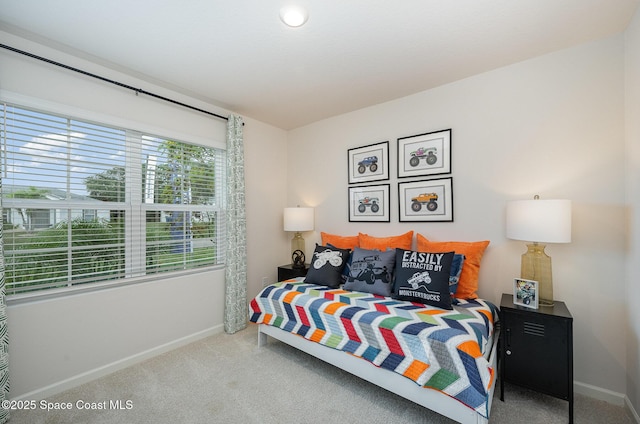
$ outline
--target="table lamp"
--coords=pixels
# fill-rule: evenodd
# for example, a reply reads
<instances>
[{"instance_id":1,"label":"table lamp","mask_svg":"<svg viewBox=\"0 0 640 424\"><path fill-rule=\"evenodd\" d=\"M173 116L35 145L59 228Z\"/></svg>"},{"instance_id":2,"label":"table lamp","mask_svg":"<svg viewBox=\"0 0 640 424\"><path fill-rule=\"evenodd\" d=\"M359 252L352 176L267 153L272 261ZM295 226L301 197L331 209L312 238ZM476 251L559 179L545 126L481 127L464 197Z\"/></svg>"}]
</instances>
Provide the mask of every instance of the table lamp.
<instances>
[{"instance_id":1,"label":"table lamp","mask_svg":"<svg viewBox=\"0 0 640 424\"><path fill-rule=\"evenodd\" d=\"M304 258L304 254L305 242L301 234L304 231L310 231L314 229L314 209L306 207L297 207L293 208L284 208L284 231L293 231L295 233L291 241L292 258L297 250L301 251ZM294 266L300 267L304 267L304 263L300 263L294 260Z\"/></svg>"},{"instance_id":2,"label":"table lamp","mask_svg":"<svg viewBox=\"0 0 640 424\"><path fill-rule=\"evenodd\" d=\"M545 243L571 243L571 200L542 200L536 195L533 200L510 201L507 205L506 218L506 236L511 239L533 242L527 245L527 251L522 255L521 264L521 278L537 281L539 285L539 304L545 306L553 306L553 289L551 265L551 258L545 253Z\"/></svg>"}]
</instances>

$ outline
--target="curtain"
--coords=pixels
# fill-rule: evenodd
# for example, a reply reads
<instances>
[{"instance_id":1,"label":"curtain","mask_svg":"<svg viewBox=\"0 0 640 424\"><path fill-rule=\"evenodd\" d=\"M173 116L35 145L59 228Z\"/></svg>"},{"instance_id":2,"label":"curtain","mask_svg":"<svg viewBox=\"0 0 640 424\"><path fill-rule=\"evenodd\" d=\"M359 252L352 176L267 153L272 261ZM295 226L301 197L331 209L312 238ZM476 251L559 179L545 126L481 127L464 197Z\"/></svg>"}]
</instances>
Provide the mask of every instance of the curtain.
<instances>
[{"instance_id":1,"label":"curtain","mask_svg":"<svg viewBox=\"0 0 640 424\"><path fill-rule=\"evenodd\" d=\"M227 172L226 233L227 237L225 261L226 265L225 278L225 299L224 322L225 333L232 334L247 327L248 316L246 260L246 226L245 203L244 157L243 146L243 122L241 117L232 114L228 119L227 136Z\"/></svg>"},{"instance_id":2,"label":"curtain","mask_svg":"<svg viewBox=\"0 0 640 424\"><path fill-rule=\"evenodd\" d=\"M9 390L8 345L7 316L6 312L5 293L5 270L4 261L3 238L3 219L0 219L0 400L2 406L0 408L0 423L4 423L8 421L9 417L9 409L5 407L4 400L8 400ZM2 181L0 177L0 199L2 191Z\"/></svg>"}]
</instances>

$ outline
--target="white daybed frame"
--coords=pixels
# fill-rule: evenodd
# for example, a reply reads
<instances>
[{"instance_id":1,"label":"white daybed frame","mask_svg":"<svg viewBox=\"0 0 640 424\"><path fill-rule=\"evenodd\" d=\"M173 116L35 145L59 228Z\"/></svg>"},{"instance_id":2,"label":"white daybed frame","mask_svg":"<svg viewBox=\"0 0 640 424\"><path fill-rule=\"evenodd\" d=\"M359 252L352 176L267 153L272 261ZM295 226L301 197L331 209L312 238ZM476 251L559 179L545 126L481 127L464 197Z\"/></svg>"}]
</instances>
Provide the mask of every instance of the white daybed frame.
<instances>
[{"instance_id":1,"label":"white daybed frame","mask_svg":"<svg viewBox=\"0 0 640 424\"><path fill-rule=\"evenodd\" d=\"M437 390L426 389L421 387L411 380L401 375L386 369L377 367L365 360L354 356L342 351L327 347L276 327L263 324L258 325L258 345L263 347L267 342L267 335L272 337L350 373L442 415L463 424L488 424L488 419L482 416L472 409L455 399ZM489 355L489 361L494 370L497 380L497 348L500 332L496 330ZM490 389L488 401L488 410L490 412L494 390L497 385L495 379Z\"/></svg>"}]
</instances>

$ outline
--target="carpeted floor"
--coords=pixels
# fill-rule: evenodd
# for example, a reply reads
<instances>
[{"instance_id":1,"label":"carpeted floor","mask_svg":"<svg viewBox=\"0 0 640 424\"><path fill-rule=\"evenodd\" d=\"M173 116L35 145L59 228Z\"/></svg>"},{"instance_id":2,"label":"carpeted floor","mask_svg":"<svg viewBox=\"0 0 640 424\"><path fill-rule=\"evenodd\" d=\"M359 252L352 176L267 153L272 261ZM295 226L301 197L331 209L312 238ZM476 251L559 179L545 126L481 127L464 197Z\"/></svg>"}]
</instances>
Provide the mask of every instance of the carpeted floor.
<instances>
[{"instance_id":1,"label":"carpeted floor","mask_svg":"<svg viewBox=\"0 0 640 424\"><path fill-rule=\"evenodd\" d=\"M234 335L218 334L46 399L45 403L71 403L71 410L43 410L39 400L35 411L12 411L10 424L63 423L219 423L266 424L343 422L348 423L454 423L452 421L275 340L271 339L266 347L258 348L256 326L251 324L248 329ZM500 402L497 389L489 423L564 424L568 423L567 402L508 385L506 389L505 402ZM575 407L575 422L581 424L592 423L633 424L634 420L628 416L623 408L576 394ZM104 408L95 410L78 408L80 406Z\"/></svg>"}]
</instances>

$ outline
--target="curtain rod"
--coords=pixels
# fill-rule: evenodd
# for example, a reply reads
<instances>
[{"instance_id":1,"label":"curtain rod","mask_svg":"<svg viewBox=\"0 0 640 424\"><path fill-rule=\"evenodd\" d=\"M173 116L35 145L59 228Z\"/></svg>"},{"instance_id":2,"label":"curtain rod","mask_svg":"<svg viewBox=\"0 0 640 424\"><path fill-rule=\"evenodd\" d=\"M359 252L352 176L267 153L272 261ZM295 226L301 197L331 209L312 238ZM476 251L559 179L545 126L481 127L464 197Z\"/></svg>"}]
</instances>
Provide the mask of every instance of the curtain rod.
<instances>
[{"instance_id":1,"label":"curtain rod","mask_svg":"<svg viewBox=\"0 0 640 424\"><path fill-rule=\"evenodd\" d=\"M178 105L228 121L228 117L213 113L178 101L138 88L113 80L76 68L52 60L12 47L0 43L0 47L47 63L51 64L88 76L134 91L137 95L141 93L165 101Z\"/></svg>"}]
</instances>

